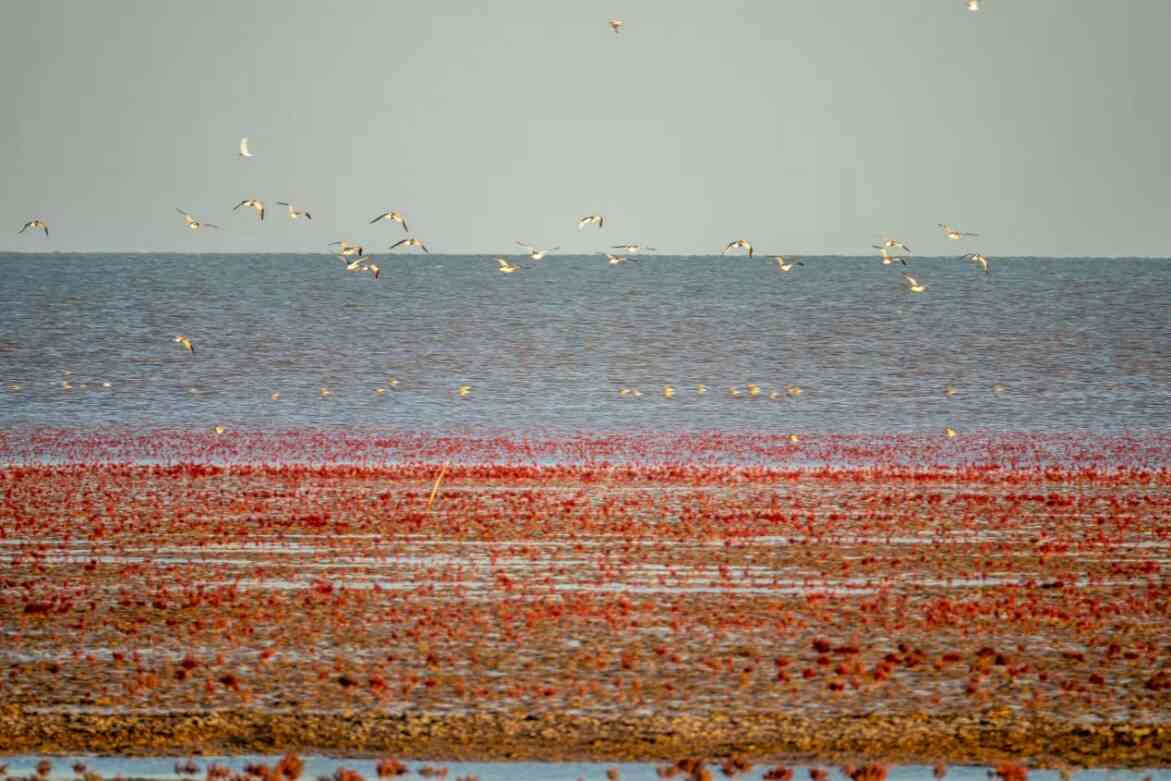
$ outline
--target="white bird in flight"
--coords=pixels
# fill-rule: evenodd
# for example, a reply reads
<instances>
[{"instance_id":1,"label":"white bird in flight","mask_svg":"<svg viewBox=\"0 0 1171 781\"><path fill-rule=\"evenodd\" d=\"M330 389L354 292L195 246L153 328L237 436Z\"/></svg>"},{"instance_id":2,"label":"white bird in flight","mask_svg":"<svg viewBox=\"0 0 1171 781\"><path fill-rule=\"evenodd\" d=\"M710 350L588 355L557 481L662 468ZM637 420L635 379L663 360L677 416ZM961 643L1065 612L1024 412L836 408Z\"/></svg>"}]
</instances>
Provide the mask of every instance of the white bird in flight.
<instances>
[{"instance_id":1,"label":"white bird in flight","mask_svg":"<svg viewBox=\"0 0 1171 781\"><path fill-rule=\"evenodd\" d=\"M185 224L191 231L196 231L203 227L220 229L220 226L210 223L202 222L197 220L191 215L180 209L176 208L177 212L183 215Z\"/></svg>"},{"instance_id":2,"label":"white bird in flight","mask_svg":"<svg viewBox=\"0 0 1171 781\"><path fill-rule=\"evenodd\" d=\"M619 34L624 26L624 20L617 18L613 18L609 20L608 24L615 34Z\"/></svg>"},{"instance_id":3,"label":"white bird in flight","mask_svg":"<svg viewBox=\"0 0 1171 781\"><path fill-rule=\"evenodd\" d=\"M354 255L362 256L364 253L364 248L362 245L352 244L345 240L330 242L328 246L339 245L338 254L344 257L348 257Z\"/></svg>"},{"instance_id":4,"label":"white bird in flight","mask_svg":"<svg viewBox=\"0 0 1171 781\"><path fill-rule=\"evenodd\" d=\"M629 259L625 256L613 255L607 253L608 261L610 265L617 265L627 261Z\"/></svg>"},{"instance_id":5,"label":"white bird in flight","mask_svg":"<svg viewBox=\"0 0 1171 781\"><path fill-rule=\"evenodd\" d=\"M430 255L429 251L422 241L415 238L407 238L397 241L389 247L393 249L401 245L407 247L418 247Z\"/></svg>"},{"instance_id":6,"label":"white bird in flight","mask_svg":"<svg viewBox=\"0 0 1171 781\"><path fill-rule=\"evenodd\" d=\"M190 353L194 354L195 350L192 342L186 335L179 335L174 338L174 342L178 343Z\"/></svg>"},{"instance_id":7,"label":"white bird in flight","mask_svg":"<svg viewBox=\"0 0 1171 781\"><path fill-rule=\"evenodd\" d=\"M263 201L256 199L244 199L233 208L233 211L237 210L242 207L249 207L254 209L257 213L260 220L263 220L265 215L265 205Z\"/></svg>"},{"instance_id":8,"label":"white bird in flight","mask_svg":"<svg viewBox=\"0 0 1171 781\"><path fill-rule=\"evenodd\" d=\"M909 255L913 253L905 243L895 239L886 239L881 241L881 245L872 245L876 248L883 249L901 249Z\"/></svg>"},{"instance_id":9,"label":"white bird in flight","mask_svg":"<svg viewBox=\"0 0 1171 781\"><path fill-rule=\"evenodd\" d=\"M44 231L46 237L49 237L49 231L47 223L39 218L36 218L25 223L24 225L18 233L23 233L29 229L37 230L39 229Z\"/></svg>"},{"instance_id":10,"label":"white bird in flight","mask_svg":"<svg viewBox=\"0 0 1171 781\"><path fill-rule=\"evenodd\" d=\"M958 230L946 224L937 224L943 231L945 236L949 239L954 240L958 240L965 236L978 236L978 233L964 232Z\"/></svg>"},{"instance_id":11,"label":"white bird in flight","mask_svg":"<svg viewBox=\"0 0 1171 781\"><path fill-rule=\"evenodd\" d=\"M499 271L503 273L512 273L518 271L519 267L509 263L508 259L501 257L494 258L499 265Z\"/></svg>"},{"instance_id":12,"label":"white bird in flight","mask_svg":"<svg viewBox=\"0 0 1171 781\"><path fill-rule=\"evenodd\" d=\"M990 270L988 258L982 254L976 253L971 253L964 256L963 259L978 264L984 273L989 273Z\"/></svg>"},{"instance_id":13,"label":"white bird in flight","mask_svg":"<svg viewBox=\"0 0 1171 781\"><path fill-rule=\"evenodd\" d=\"M614 245L610 248L623 250L626 254L637 254L644 251L655 251L655 248L635 243L627 243L629 244Z\"/></svg>"},{"instance_id":14,"label":"white bird in flight","mask_svg":"<svg viewBox=\"0 0 1171 781\"><path fill-rule=\"evenodd\" d=\"M806 264L795 258L786 262L786 258L783 256L774 256L779 268L783 272L791 272L795 266L803 266Z\"/></svg>"},{"instance_id":15,"label":"white bird in flight","mask_svg":"<svg viewBox=\"0 0 1171 781\"><path fill-rule=\"evenodd\" d=\"M303 210L295 209L289 202L277 202L278 205L282 205L287 207L290 220L296 220L302 217L311 220L312 217L308 210Z\"/></svg>"},{"instance_id":16,"label":"white bird in flight","mask_svg":"<svg viewBox=\"0 0 1171 781\"><path fill-rule=\"evenodd\" d=\"M746 249L749 257L752 257L754 252L752 245L746 240L740 239L727 243L720 254L725 254L729 251L735 249Z\"/></svg>"},{"instance_id":17,"label":"white bird in flight","mask_svg":"<svg viewBox=\"0 0 1171 781\"><path fill-rule=\"evenodd\" d=\"M904 272L903 275L905 282L908 286L908 289L913 293L921 293L927 290L927 285L920 283L916 278L909 274Z\"/></svg>"},{"instance_id":18,"label":"white bird in flight","mask_svg":"<svg viewBox=\"0 0 1171 781\"><path fill-rule=\"evenodd\" d=\"M577 221L577 227L580 232L586 225L593 224L597 224L598 228L601 229L604 223L604 217L600 215L590 215L579 218Z\"/></svg>"},{"instance_id":19,"label":"white bird in flight","mask_svg":"<svg viewBox=\"0 0 1171 781\"><path fill-rule=\"evenodd\" d=\"M248 137L243 137L240 142L239 147L239 157L244 158L250 158L254 156L248 149Z\"/></svg>"},{"instance_id":20,"label":"white bird in flight","mask_svg":"<svg viewBox=\"0 0 1171 781\"><path fill-rule=\"evenodd\" d=\"M894 256L890 255L889 250L884 246L872 245L874 248L879 249L883 265L891 265L895 259L905 265L909 265L905 256Z\"/></svg>"},{"instance_id":21,"label":"white bird in flight","mask_svg":"<svg viewBox=\"0 0 1171 781\"><path fill-rule=\"evenodd\" d=\"M409 230L405 219L401 213L396 211L387 211L370 220L369 224L373 224L377 222L385 220L398 222L403 227L404 233Z\"/></svg>"},{"instance_id":22,"label":"white bird in flight","mask_svg":"<svg viewBox=\"0 0 1171 781\"><path fill-rule=\"evenodd\" d=\"M525 248L528 252L530 259L537 261L544 259L547 254L561 248L559 246L548 249L539 249L532 245L521 241L517 241L516 244Z\"/></svg>"},{"instance_id":23,"label":"white bird in flight","mask_svg":"<svg viewBox=\"0 0 1171 781\"><path fill-rule=\"evenodd\" d=\"M966 7L968 11L976 12L980 10L980 0L966 0Z\"/></svg>"}]
</instances>

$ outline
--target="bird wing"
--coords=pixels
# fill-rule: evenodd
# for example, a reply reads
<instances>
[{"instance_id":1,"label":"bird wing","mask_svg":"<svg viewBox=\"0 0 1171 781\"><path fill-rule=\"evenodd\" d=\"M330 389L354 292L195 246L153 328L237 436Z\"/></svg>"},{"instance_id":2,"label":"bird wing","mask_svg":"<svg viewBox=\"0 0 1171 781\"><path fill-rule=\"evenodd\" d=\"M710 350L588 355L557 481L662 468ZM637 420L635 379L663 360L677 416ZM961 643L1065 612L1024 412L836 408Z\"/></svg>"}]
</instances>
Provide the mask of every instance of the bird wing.
<instances>
[{"instance_id":1,"label":"bird wing","mask_svg":"<svg viewBox=\"0 0 1171 781\"><path fill-rule=\"evenodd\" d=\"M381 220L386 219L390 212L386 212L381 214L370 220L369 224L373 224Z\"/></svg>"},{"instance_id":2,"label":"bird wing","mask_svg":"<svg viewBox=\"0 0 1171 781\"><path fill-rule=\"evenodd\" d=\"M407 239L402 239L395 243L391 245L390 245L389 249L393 249L407 242L409 240Z\"/></svg>"},{"instance_id":3,"label":"bird wing","mask_svg":"<svg viewBox=\"0 0 1171 781\"><path fill-rule=\"evenodd\" d=\"M233 211L237 210L249 202L246 200L244 200L239 203L233 208Z\"/></svg>"},{"instance_id":4,"label":"bird wing","mask_svg":"<svg viewBox=\"0 0 1171 781\"><path fill-rule=\"evenodd\" d=\"M418 246L425 252L429 254L430 254L429 249L420 241L419 243L418 241Z\"/></svg>"},{"instance_id":5,"label":"bird wing","mask_svg":"<svg viewBox=\"0 0 1171 781\"><path fill-rule=\"evenodd\" d=\"M533 245L519 241L515 241L516 244L525 248L530 251L537 249Z\"/></svg>"},{"instance_id":6,"label":"bird wing","mask_svg":"<svg viewBox=\"0 0 1171 781\"><path fill-rule=\"evenodd\" d=\"M205 223L199 223L201 227L207 227L211 228L220 229L220 226L216 225L217 224Z\"/></svg>"},{"instance_id":7,"label":"bird wing","mask_svg":"<svg viewBox=\"0 0 1171 781\"><path fill-rule=\"evenodd\" d=\"M30 222L26 222L22 228L18 233L22 233L26 231L32 224L31 220Z\"/></svg>"}]
</instances>

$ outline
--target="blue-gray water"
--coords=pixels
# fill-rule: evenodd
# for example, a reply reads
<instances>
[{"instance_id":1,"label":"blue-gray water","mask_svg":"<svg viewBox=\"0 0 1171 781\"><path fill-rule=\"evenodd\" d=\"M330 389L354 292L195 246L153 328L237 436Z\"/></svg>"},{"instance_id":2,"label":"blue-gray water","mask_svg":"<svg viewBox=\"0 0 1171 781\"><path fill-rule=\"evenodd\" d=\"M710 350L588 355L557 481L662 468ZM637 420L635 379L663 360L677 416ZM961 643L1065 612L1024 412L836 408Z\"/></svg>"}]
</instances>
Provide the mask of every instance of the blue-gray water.
<instances>
[{"instance_id":1,"label":"blue-gray water","mask_svg":"<svg viewBox=\"0 0 1171 781\"><path fill-rule=\"evenodd\" d=\"M905 290L898 265L883 267L876 258L809 258L792 273L780 273L771 259L641 256L637 261L611 267L602 256L554 256L537 263L520 257L521 272L501 275L490 256L381 256L382 278L346 272L335 256L317 255L0 254L0 425L96 428L108 425L274 429L336 425L446 432L723 431L890 432L937 431L946 425L969 431L1077 432L1168 431L1171 427L1171 263L1161 259L994 259L990 275L956 258L914 259L909 270L930 287L918 296ZM762 385L761 397L732 398L726 388ZM191 356L172 340L179 333L191 337L197 349ZM805 389L797 400L782 394L786 382ZM391 374L401 381L396 389L376 396ZM619 396L620 387L638 387L642 397ZM473 387L468 399L454 393L465 382ZM662 397L666 383L678 388L675 398Z\"/></svg>"},{"instance_id":2,"label":"blue-gray water","mask_svg":"<svg viewBox=\"0 0 1171 781\"><path fill-rule=\"evenodd\" d=\"M414 770L426 765L448 769L448 780L471 775L485 781L604 781L608 768L618 769L622 781L657 781L656 765L651 763L531 762L411 762L406 763ZM73 777L70 767L78 760L107 779L119 775L126 778L177 779L174 770L175 758L141 758L70 756L53 758L54 768L50 778L69 779ZM376 778L375 760L369 759L305 756L304 779L331 775L337 767L346 767L357 771L367 778ZM1152 781L1171 781L1171 773L1163 769L1139 770L1084 769L1072 772L1074 781L1137 781L1148 778ZM275 764L280 758L275 756L237 756L233 757L201 757L196 760L202 772L210 762L241 771L247 763ZM892 766L887 776L888 781L934 781L933 767L919 765ZM957 766L948 767L945 781L988 781L990 768L981 766ZM7 758L10 776L31 776L39 757L23 756ZM1056 770L1030 770L1030 781L1060 781L1062 775ZM763 762L755 766L751 772L735 776L744 781L759 780L763 773L776 765ZM796 771L794 777L800 781L808 780L807 767L827 767L822 764L807 765L798 763L789 765ZM828 767L830 781L848 781L848 777L835 768ZM716 778L725 777L714 767Z\"/></svg>"}]
</instances>

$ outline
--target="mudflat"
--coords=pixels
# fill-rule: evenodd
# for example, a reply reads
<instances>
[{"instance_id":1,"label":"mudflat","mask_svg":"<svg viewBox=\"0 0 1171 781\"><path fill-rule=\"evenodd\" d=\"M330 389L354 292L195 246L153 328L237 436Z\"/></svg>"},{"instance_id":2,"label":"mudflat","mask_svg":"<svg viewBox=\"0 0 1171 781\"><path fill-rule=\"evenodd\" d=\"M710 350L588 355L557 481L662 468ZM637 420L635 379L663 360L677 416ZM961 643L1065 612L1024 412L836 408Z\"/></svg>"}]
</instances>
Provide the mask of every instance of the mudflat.
<instances>
[{"instance_id":1,"label":"mudflat","mask_svg":"<svg viewBox=\"0 0 1171 781\"><path fill-rule=\"evenodd\" d=\"M1091 467L907 466L771 468L763 466L638 464L176 465L11 465L0 470L0 670L0 751L149 753L314 751L377 752L451 759L669 759L684 756L879 756L894 761L992 761L1008 757L1084 765L1157 766L1171 763L1171 595L1167 590L1171 478L1164 469Z\"/></svg>"}]
</instances>

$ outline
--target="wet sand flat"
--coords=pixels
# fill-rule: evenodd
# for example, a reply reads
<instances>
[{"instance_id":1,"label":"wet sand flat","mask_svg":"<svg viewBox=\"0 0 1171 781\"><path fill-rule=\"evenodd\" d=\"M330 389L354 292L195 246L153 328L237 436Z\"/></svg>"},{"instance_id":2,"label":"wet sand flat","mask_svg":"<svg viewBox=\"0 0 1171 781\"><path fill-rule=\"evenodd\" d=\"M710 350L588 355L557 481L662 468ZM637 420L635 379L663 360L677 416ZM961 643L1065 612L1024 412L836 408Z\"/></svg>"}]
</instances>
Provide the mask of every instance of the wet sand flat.
<instances>
[{"instance_id":1,"label":"wet sand flat","mask_svg":"<svg viewBox=\"0 0 1171 781\"><path fill-rule=\"evenodd\" d=\"M1157 766L1171 763L1171 597L1168 593L1171 476L1163 469L1086 467L900 466L778 468L728 465L451 464L429 508L439 465L102 465L13 465L0 470L0 672L0 751L137 753L317 751L377 752L456 759L669 759L689 755L879 756L902 761L983 761L1023 757L1090 765Z\"/></svg>"}]
</instances>

